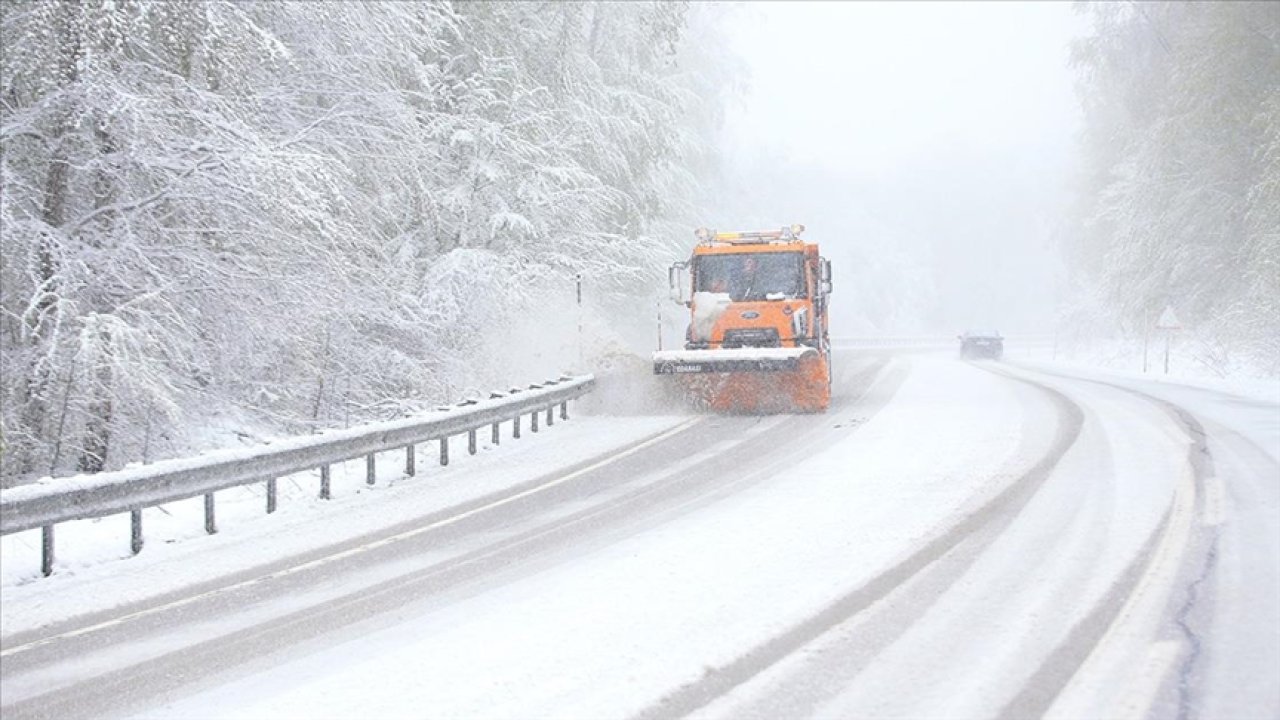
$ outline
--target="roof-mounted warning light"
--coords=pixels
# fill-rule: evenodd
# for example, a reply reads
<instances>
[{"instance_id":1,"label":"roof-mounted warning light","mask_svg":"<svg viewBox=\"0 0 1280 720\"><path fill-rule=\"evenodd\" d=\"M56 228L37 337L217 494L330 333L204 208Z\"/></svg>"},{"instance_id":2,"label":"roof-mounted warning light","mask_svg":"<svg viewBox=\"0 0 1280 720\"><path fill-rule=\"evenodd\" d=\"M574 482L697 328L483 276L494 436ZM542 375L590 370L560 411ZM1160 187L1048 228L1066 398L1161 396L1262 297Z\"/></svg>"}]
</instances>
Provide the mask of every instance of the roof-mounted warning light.
<instances>
[{"instance_id":1,"label":"roof-mounted warning light","mask_svg":"<svg viewBox=\"0 0 1280 720\"><path fill-rule=\"evenodd\" d=\"M805 229L804 225L798 223L781 229L781 237L788 240L796 240Z\"/></svg>"},{"instance_id":2,"label":"roof-mounted warning light","mask_svg":"<svg viewBox=\"0 0 1280 720\"><path fill-rule=\"evenodd\" d=\"M763 241L795 241L805 228L802 224L794 224L776 231L738 232L718 232L705 228L698 228L694 233L699 242L705 244L717 243L738 244L751 244Z\"/></svg>"}]
</instances>

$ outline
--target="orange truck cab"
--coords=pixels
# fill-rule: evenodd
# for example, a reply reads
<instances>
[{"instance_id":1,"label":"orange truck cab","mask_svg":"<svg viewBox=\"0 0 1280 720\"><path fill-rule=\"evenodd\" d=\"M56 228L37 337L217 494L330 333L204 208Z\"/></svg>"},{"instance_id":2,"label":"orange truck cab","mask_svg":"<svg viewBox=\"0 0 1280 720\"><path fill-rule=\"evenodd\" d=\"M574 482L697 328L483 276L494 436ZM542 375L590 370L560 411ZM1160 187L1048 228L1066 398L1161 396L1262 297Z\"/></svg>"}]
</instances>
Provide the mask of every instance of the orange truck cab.
<instances>
[{"instance_id":1,"label":"orange truck cab","mask_svg":"<svg viewBox=\"0 0 1280 720\"><path fill-rule=\"evenodd\" d=\"M775 231L718 233L699 228L691 259L673 264L669 276L673 299L691 310L684 350L654 352L654 374L682 376L691 397L715 409L754 412L772 410L824 411L830 404L831 367L828 314L832 286L830 262L820 256L818 244L801 241L802 224Z\"/></svg>"}]
</instances>

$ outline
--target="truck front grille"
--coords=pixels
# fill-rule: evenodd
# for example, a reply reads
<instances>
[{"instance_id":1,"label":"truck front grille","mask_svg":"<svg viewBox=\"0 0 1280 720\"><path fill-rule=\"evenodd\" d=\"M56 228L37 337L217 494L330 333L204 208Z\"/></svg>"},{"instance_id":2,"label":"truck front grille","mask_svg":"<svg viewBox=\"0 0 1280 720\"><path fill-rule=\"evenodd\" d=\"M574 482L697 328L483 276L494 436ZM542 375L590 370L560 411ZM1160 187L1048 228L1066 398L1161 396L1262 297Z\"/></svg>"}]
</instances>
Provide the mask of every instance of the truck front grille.
<instances>
[{"instance_id":1,"label":"truck front grille","mask_svg":"<svg viewBox=\"0 0 1280 720\"><path fill-rule=\"evenodd\" d=\"M766 348L776 348L781 346L778 331L774 328L741 328L725 330L722 348L741 348L745 347Z\"/></svg>"}]
</instances>

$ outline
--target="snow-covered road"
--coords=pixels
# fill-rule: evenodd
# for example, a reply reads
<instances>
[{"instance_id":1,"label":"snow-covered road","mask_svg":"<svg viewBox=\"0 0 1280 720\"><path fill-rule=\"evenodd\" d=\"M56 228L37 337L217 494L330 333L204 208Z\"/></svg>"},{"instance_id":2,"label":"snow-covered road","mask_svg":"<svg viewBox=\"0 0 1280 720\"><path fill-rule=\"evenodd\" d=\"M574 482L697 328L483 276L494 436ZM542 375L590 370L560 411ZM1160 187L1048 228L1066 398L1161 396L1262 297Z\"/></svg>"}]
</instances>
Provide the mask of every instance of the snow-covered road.
<instances>
[{"instance_id":1,"label":"snow-covered road","mask_svg":"<svg viewBox=\"0 0 1280 720\"><path fill-rule=\"evenodd\" d=\"M342 518L302 512L240 529L240 539L191 539L184 554L103 561L76 576L4 583L4 616L0 704L4 717L671 717L1276 717L1280 708L1280 401L1117 377L1084 377L1053 367L961 363L947 357L849 352L841 356L832 411L807 417L583 418L536 439L524 448L492 448L490 462L508 465L500 479L480 462L470 471L484 491L440 490L445 504L414 506L408 495L389 492L351 506L357 528L326 543L302 530L308 519L338 528ZM214 570L166 584L176 558L198 564L205 556ZM275 532L298 536L273 554L252 552ZM42 597L69 592L77 602Z\"/></svg>"}]
</instances>

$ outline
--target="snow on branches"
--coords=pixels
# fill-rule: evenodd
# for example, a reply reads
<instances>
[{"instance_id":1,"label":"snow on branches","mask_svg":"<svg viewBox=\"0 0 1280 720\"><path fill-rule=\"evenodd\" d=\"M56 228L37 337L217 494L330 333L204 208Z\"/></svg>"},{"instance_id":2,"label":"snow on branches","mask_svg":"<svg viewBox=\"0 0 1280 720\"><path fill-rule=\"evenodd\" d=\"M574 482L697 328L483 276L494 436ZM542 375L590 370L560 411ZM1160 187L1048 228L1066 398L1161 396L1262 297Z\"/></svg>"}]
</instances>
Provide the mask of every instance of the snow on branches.
<instances>
[{"instance_id":1,"label":"snow on branches","mask_svg":"<svg viewBox=\"0 0 1280 720\"><path fill-rule=\"evenodd\" d=\"M540 293L581 273L618 292L654 282L671 246L654 238L675 223L692 224L689 208L721 110L705 91L713 57L685 48L693 9L682 3L297 2L283 3L13 0L0 13L0 232L0 350L3 354L0 472L4 484L39 474L98 469L190 450L203 439L189 430L219 413L248 414L279 430L302 431L426 406L485 375L485 351Z\"/></svg>"},{"instance_id":2,"label":"snow on branches","mask_svg":"<svg viewBox=\"0 0 1280 720\"><path fill-rule=\"evenodd\" d=\"M1280 10L1274 4L1237 2L1205 3L1153 2L1088 6L1095 30L1073 48L1081 72L1086 124L1084 188L1071 247L1083 283L1113 309L1112 320L1121 327L1141 334L1166 305L1173 305L1201 342L1214 346L1216 358L1240 355L1265 372L1280 373L1280 128Z\"/></svg>"}]
</instances>

